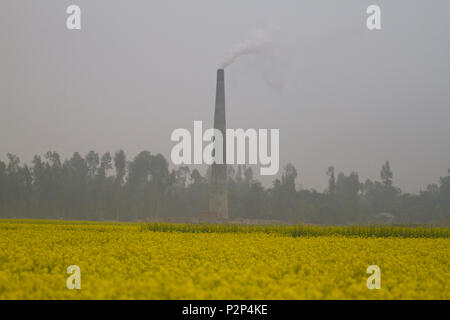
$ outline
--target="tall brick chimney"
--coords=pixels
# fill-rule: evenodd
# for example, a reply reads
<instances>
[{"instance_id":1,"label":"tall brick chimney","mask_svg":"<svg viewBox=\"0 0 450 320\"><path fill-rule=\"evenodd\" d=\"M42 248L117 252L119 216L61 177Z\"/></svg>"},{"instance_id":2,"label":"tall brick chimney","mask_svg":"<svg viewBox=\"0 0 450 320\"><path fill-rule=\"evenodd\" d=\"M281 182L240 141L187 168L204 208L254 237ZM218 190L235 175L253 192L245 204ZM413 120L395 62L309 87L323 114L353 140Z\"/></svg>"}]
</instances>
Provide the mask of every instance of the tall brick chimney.
<instances>
[{"instance_id":1,"label":"tall brick chimney","mask_svg":"<svg viewBox=\"0 0 450 320\"><path fill-rule=\"evenodd\" d=\"M212 164L211 187L209 206L209 210L217 215L218 218L223 219L228 219L228 200L227 177L226 152L226 125L225 104L224 69L218 69L217 72L216 100L215 101L214 128L219 130L222 132L223 140L223 164Z\"/></svg>"}]
</instances>

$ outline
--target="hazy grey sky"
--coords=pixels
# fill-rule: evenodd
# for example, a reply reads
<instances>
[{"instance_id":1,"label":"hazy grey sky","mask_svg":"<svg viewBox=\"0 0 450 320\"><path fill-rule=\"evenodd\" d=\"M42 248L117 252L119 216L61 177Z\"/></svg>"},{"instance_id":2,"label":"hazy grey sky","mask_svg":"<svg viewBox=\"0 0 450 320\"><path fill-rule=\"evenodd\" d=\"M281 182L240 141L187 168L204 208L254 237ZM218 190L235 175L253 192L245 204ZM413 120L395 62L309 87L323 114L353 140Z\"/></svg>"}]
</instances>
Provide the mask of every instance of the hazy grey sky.
<instances>
[{"instance_id":1,"label":"hazy grey sky","mask_svg":"<svg viewBox=\"0 0 450 320\"><path fill-rule=\"evenodd\" d=\"M227 121L230 128L280 128L280 164L293 163L299 172L299 185L321 190L326 187L326 168L331 165L344 172L357 171L361 180L378 178L382 162L390 160L396 184L406 191L417 191L446 173L450 165L450 1L376 0L329 1L272 0L231 1L193 0L186 1L52 0L29 1L21 0L1 0L0 5L0 158L5 159L7 151L15 154L28 163L33 155L55 150L68 158L75 150L85 154L90 150L101 152L123 149L131 156L144 149L170 157L170 133L177 128L192 128L194 120L202 120L210 127L213 119L216 70L231 47L249 37L254 29L276 26L273 49L265 54L241 58L225 70ZM71 4L80 5L82 12L82 31L66 30L66 7ZM381 6L382 31L369 31L366 27L366 9L371 3ZM268 184L275 177L263 177Z\"/></svg>"}]
</instances>

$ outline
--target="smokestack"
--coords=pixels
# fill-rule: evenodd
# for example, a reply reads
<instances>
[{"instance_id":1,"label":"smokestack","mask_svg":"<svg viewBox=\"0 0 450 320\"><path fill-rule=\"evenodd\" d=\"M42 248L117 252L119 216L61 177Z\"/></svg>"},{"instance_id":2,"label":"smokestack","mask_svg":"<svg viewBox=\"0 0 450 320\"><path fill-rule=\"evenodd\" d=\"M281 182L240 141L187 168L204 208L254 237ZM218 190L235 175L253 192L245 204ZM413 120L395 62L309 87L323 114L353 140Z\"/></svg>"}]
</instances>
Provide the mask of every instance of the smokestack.
<instances>
[{"instance_id":1,"label":"smokestack","mask_svg":"<svg viewBox=\"0 0 450 320\"><path fill-rule=\"evenodd\" d=\"M223 164L212 163L211 188L210 200L209 207L210 211L216 214L218 218L224 219L228 219L228 201L227 176L226 153L226 127L225 104L224 72L224 71L223 69L218 69L217 72L216 98L215 103L214 124L214 128L221 131L223 138Z\"/></svg>"}]
</instances>

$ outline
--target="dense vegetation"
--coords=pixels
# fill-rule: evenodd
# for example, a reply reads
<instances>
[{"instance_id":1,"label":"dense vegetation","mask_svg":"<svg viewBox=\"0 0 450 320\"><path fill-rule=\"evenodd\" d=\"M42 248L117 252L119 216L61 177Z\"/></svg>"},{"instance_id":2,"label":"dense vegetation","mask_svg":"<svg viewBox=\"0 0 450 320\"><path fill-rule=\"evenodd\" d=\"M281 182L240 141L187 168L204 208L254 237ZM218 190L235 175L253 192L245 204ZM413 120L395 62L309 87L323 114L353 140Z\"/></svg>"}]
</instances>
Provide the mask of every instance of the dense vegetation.
<instances>
[{"instance_id":1,"label":"dense vegetation","mask_svg":"<svg viewBox=\"0 0 450 320\"><path fill-rule=\"evenodd\" d=\"M147 151L140 152L131 162L121 150L113 155L106 153L100 157L98 153L91 151L84 158L77 152L69 159L63 161L57 152L48 152L45 157L35 156L30 166L21 163L17 156L8 153L7 163L0 161L0 218L28 218L141 220L150 218L191 217L208 208L209 183L209 169L204 176L197 170L182 166L170 171L168 161L160 154L154 155ZM270 188L266 188L254 178L251 167L241 166L229 167L229 198L231 218L267 219L318 224L393 223L421 223L448 224L450 212L450 172L436 184L429 185L426 190L414 195L402 193L393 183L393 173L387 161L382 167L379 181L368 180L361 182L357 173L353 172L348 175L341 173L336 175L333 167L328 168L328 188L323 192L297 188L297 170L290 164L285 166L280 179L276 179Z\"/></svg>"},{"instance_id":2,"label":"dense vegetation","mask_svg":"<svg viewBox=\"0 0 450 320\"><path fill-rule=\"evenodd\" d=\"M330 226L300 225L248 225L226 224L186 224L164 223L153 222L149 223L141 224L141 231L168 232L199 233L260 233L282 235L294 237L309 236L339 236L362 237L370 237L383 238L388 237L411 238L450 238L450 228L417 227L413 228L404 226L388 226L382 225L378 226L374 225L370 226Z\"/></svg>"},{"instance_id":3,"label":"dense vegetation","mask_svg":"<svg viewBox=\"0 0 450 320\"><path fill-rule=\"evenodd\" d=\"M295 237L257 232L220 232L226 225L217 226L215 231L210 233L166 232L139 231L139 223L110 223L58 221L0 220L0 299L232 299L450 299L448 258L450 254L449 238L405 238L328 235ZM67 269L70 265L79 266L81 274L81 290L67 290L66 283L68 278ZM381 270L381 290L368 290L367 283L369 275L367 271L369 265L377 265ZM327 230L332 229L351 230L351 227L310 227L316 230ZM412 233L417 228L408 228Z\"/></svg>"}]
</instances>

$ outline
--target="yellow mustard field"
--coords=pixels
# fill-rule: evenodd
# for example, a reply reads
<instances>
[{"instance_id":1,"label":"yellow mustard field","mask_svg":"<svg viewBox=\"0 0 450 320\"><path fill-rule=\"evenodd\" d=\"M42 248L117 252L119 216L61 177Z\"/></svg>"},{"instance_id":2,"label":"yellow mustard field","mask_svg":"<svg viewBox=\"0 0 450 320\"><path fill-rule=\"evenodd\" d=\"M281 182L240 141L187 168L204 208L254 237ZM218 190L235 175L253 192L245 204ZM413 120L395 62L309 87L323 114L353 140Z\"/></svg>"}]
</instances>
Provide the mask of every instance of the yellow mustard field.
<instances>
[{"instance_id":1,"label":"yellow mustard field","mask_svg":"<svg viewBox=\"0 0 450 320\"><path fill-rule=\"evenodd\" d=\"M308 236L293 237L275 233L253 232L205 232L151 231L139 224L35 221L20 221L6 220L0 222L0 299L450 299L450 259L450 239L446 237L427 238L346 236L342 235ZM366 268L371 265L378 265L381 270L381 289L368 290ZM66 287L67 269L71 265L78 265L81 273L81 289L70 290Z\"/></svg>"}]
</instances>

